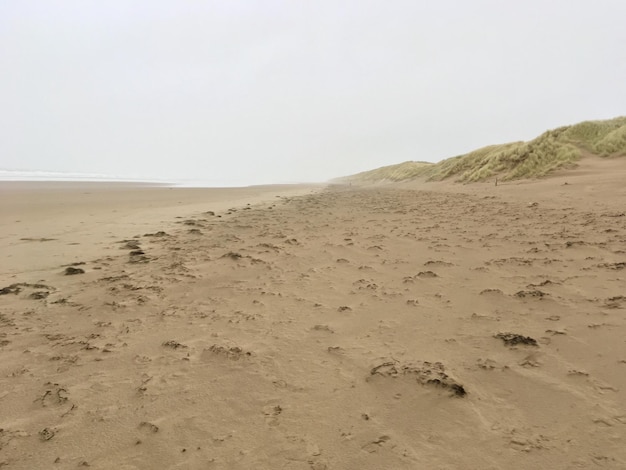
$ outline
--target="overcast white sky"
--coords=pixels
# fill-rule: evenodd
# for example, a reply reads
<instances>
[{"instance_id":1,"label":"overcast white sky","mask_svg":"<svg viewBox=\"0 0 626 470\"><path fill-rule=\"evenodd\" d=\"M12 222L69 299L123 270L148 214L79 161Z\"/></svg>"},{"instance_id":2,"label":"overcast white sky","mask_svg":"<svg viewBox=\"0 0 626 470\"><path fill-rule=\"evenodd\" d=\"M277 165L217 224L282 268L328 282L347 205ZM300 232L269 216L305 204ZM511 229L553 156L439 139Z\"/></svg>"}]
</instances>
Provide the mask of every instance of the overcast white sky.
<instances>
[{"instance_id":1,"label":"overcast white sky","mask_svg":"<svg viewBox=\"0 0 626 470\"><path fill-rule=\"evenodd\" d=\"M338 0L178 1L0 0L0 169L38 170L101 173L118 176L205 179L217 184L246 184L324 180L406 160L438 161L488 144L531 139L546 129L590 119L604 119L626 114L626 0L528 0L521 2L499 0Z\"/></svg>"}]
</instances>

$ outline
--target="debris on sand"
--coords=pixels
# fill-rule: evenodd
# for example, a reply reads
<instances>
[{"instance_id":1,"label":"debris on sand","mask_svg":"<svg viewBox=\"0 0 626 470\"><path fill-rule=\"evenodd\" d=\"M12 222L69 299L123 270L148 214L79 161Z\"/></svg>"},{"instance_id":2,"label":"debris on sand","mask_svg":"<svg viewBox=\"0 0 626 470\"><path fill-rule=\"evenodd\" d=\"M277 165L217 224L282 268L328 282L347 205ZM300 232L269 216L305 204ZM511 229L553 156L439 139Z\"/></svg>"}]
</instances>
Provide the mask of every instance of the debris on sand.
<instances>
[{"instance_id":1,"label":"debris on sand","mask_svg":"<svg viewBox=\"0 0 626 470\"><path fill-rule=\"evenodd\" d=\"M518 291L515 295L516 297L521 298L538 298L540 299L547 295L546 293L539 290L533 289L535 290L526 290Z\"/></svg>"},{"instance_id":2,"label":"debris on sand","mask_svg":"<svg viewBox=\"0 0 626 470\"><path fill-rule=\"evenodd\" d=\"M533 338L530 337L512 333L499 333L493 337L501 339L506 345L513 346L520 344L534 346L538 346L537 341Z\"/></svg>"},{"instance_id":3,"label":"debris on sand","mask_svg":"<svg viewBox=\"0 0 626 470\"><path fill-rule=\"evenodd\" d=\"M159 427L156 425L152 423L146 421L142 421L139 425L139 429L142 429L148 431L146 432L156 433L159 431Z\"/></svg>"},{"instance_id":4,"label":"debris on sand","mask_svg":"<svg viewBox=\"0 0 626 470\"><path fill-rule=\"evenodd\" d=\"M36 300L40 300L44 299L48 297L50 293L46 291L38 291L31 293L29 296L30 299Z\"/></svg>"},{"instance_id":5,"label":"debris on sand","mask_svg":"<svg viewBox=\"0 0 626 470\"><path fill-rule=\"evenodd\" d=\"M0 295L17 294L21 291L21 287L20 289L21 284L13 284L11 285L0 289Z\"/></svg>"},{"instance_id":6,"label":"debris on sand","mask_svg":"<svg viewBox=\"0 0 626 470\"><path fill-rule=\"evenodd\" d=\"M16 294L16 295L22 291L22 288L41 289L45 289L49 291L54 291L55 289L49 286L43 284L35 283L37 284L25 283L15 283L8 286L0 289L0 295Z\"/></svg>"},{"instance_id":7,"label":"debris on sand","mask_svg":"<svg viewBox=\"0 0 626 470\"><path fill-rule=\"evenodd\" d=\"M144 234L144 237L164 237L169 236L166 232L162 231L159 231L155 233L148 233Z\"/></svg>"},{"instance_id":8,"label":"debris on sand","mask_svg":"<svg viewBox=\"0 0 626 470\"><path fill-rule=\"evenodd\" d=\"M418 383L425 385L432 385L451 391L453 396L464 397L467 393L464 387L445 373L445 368L443 364L439 362L420 362L409 364L401 364L396 360L388 360L374 367L370 370L370 378L374 376L392 377L407 376L416 378Z\"/></svg>"},{"instance_id":9,"label":"debris on sand","mask_svg":"<svg viewBox=\"0 0 626 470\"><path fill-rule=\"evenodd\" d=\"M604 263L596 265L599 267L615 270L619 270L626 269L626 262L617 262L613 263Z\"/></svg>"},{"instance_id":10,"label":"debris on sand","mask_svg":"<svg viewBox=\"0 0 626 470\"><path fill-rule=\"evenodd\" d=\"M83 274L86 272L81 268L77 268L70 266L71 267L67 267L64 271L64 275L72 275Z\"/></svg>"},{"instance_id":11,"label":"debris on sand","mask_svg":"<svg viewBox=\"0 0 626 470\"><path fill-rule=\"evenodd\" d=\"M140 249L140 241L138 240L126 240L122 242L125 242L121 249L126 249L135 250Z\"/></svg>"},{"instance_id":12,"label":"debris on sand","mask_svg":"<svg viewBox=\"0 0 626 470\"><path fill-rule=\"evenodd\" d=\"M55 435L54 431L46 427L37 433L39 434L40 440L44 441L48 441L52 439Z\"/></svg>"},{"instance_id":13,"label":"debris on sand","mask_svg":"<svg viewBox=\"0 0 626 470\"><path fill-rule=\"evenodd\" d=\"M224 346L215 344L205 350L213 354L224 357L231 360L238 360L243 357L251 357L252 353L249 351L244 351L241 347L235 346Z\"/></svg>"},{"instance_id":14,"label":"debris on sand","mask_svg":"<svg viewBox=\"0 0 626 470\"><path fill-rule=\"evenodd\" d=\"M129 263L134 264L141 263L145 263L149 262L149 258L146 256L144 251L142 250L134 250L129 253Z\"/></svg>"}]
</instances>

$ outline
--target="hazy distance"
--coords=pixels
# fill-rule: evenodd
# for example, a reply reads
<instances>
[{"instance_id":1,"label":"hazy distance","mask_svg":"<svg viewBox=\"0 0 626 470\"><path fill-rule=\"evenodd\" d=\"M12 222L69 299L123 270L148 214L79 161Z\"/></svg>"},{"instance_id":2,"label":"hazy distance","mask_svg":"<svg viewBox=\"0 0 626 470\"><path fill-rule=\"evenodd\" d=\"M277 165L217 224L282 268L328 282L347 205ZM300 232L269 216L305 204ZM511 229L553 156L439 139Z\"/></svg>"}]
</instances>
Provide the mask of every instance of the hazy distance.
<instances>
[{"instance_id":1,"label":"hazy distance","mask_svg":"<svg viewBox=\"0 0 626 470\"><path fill-rule=\"evenodd\" d=\"M88 173L130 178L185 179L227 185L319 181L408 160L438 161L489 144L533 138L546 129L590 119L604 119L626 114L626 4L623 0L527 2L475 1L211 1L195 2L149 1L27 1L0 1L0 170Z\"/></svg>"}]
</instances>

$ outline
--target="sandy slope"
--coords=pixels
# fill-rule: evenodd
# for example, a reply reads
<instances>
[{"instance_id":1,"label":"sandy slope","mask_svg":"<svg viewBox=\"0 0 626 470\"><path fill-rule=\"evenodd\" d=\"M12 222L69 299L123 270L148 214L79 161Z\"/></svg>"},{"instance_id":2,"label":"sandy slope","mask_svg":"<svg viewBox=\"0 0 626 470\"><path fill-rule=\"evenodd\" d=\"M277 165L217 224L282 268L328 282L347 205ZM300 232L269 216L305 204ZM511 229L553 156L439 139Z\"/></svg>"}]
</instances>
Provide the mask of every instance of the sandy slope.
<instances>
[{"instance_id":1,"label":"sandy slope","mask_svg":"<svg viewBox=\"0 0 626 470\"><path fill-rule=\"evenodd\" d=\"M2 274L2 287L17 283L42 284L0 296L0 467L12 469L51 468L108 468L375 469L626 468L626 321L626 199L619 171L599 176L583 171L524 185L427 185L420 187L334 188L308 195L281 198L232 211L180 210L147 233L138 212L126 236L102 238L98 256L83 259L85 274L63 276L65 260L58 259L56 266ZM40 225L35 237L80 240L81 234L51 235ZM507 345L498 333L520 334L527 344ZM15 240L7 235L2 250L15 246Z\"/></svg>"}]
</instances>

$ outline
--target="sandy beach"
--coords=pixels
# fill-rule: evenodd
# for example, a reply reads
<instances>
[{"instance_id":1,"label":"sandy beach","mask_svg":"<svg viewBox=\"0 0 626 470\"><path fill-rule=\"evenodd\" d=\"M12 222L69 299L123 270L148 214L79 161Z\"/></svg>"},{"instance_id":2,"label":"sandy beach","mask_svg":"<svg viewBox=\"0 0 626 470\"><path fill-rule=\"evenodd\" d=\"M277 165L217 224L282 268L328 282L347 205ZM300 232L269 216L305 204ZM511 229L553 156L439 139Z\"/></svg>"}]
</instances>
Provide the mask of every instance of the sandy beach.
<instances>
[{"instance_id":1,"label":"sandy beach","mask_svg":"<svg viewBox=\"0 0 626 470\"><path fill-rule=\"evenodd\" d=\"M579 167L542 180L492 184L416 183L379 186L280 186L205 190L130 185L1 183L0 252L0 468L13 469L377 469L626 468L626 159L587 159Z\"/></svg>"}]
</instances>

